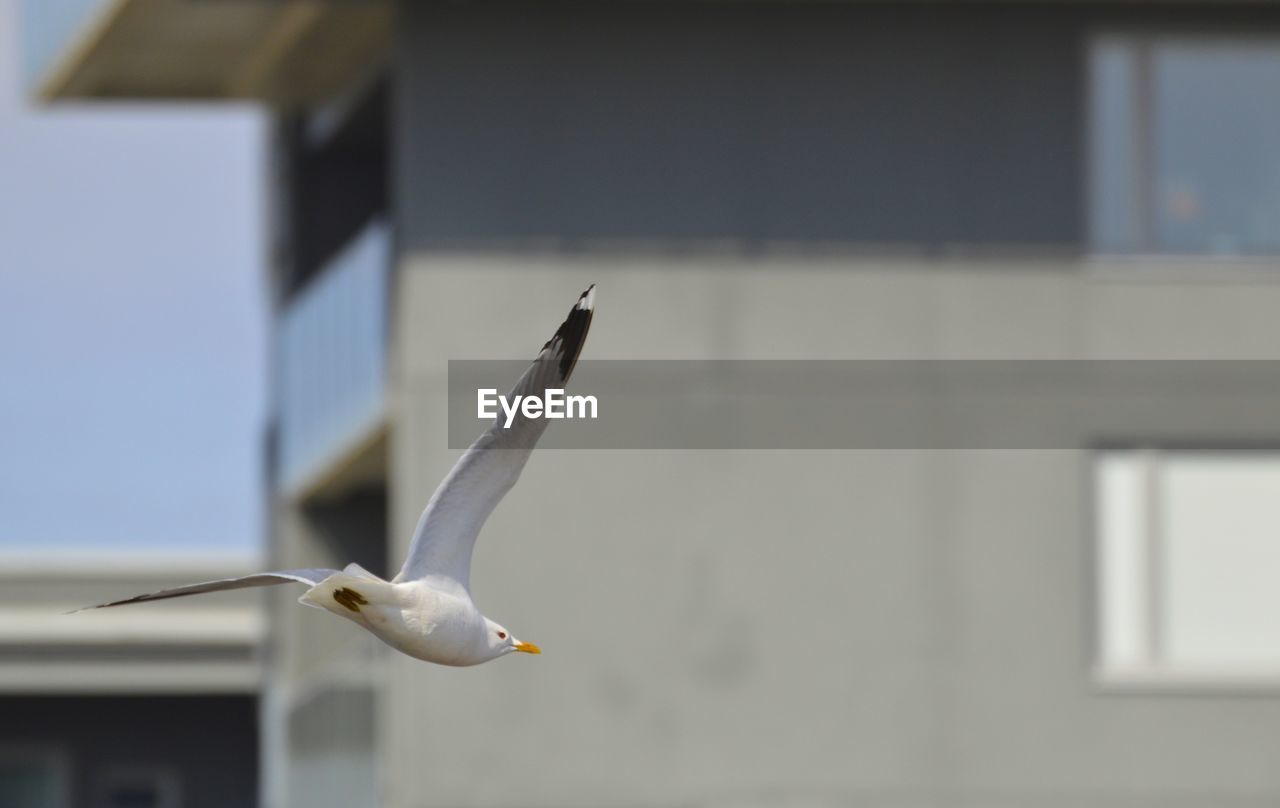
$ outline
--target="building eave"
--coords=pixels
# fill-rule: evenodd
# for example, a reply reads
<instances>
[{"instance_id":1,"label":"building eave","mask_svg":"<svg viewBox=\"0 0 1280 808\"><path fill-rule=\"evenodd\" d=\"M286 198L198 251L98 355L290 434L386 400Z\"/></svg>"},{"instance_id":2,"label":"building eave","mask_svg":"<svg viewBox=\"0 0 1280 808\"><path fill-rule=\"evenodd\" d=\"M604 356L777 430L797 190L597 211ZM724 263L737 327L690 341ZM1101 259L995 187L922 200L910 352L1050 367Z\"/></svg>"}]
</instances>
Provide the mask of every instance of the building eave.
<instances>
[{"instance_id":1,"label":"building eave","mask_svg":"<svg viewBox=\"0 0 1280 808\"><path fill-rule=\"evenodd\" d=\"M341 92L352 81L377 68L389 50L393 7L385 2L339 3L305 0L271 3L220 3L179 0L109 0L91 12L36 79L36 96L47 101L75 99L252 100L283 106L313 103Z\"/></svg>"}]
</instances>

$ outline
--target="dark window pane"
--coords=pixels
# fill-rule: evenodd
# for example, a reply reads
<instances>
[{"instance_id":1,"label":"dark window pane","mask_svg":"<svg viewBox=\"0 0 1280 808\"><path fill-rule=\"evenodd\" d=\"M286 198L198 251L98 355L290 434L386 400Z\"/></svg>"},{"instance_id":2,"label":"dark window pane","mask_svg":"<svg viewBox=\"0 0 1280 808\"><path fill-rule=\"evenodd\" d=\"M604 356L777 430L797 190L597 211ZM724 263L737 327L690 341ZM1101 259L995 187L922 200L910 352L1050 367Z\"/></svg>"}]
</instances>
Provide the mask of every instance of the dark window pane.
<instances>
[{"instance_id":1,"label":"dark window pane","mask_svg":"<svg viewBox=\"0 0 1280 808\"><path fill-rule=\"evenodd\" d=\"M141 786L123 786L110 790L106 801L108 808L158 808L161 804L159 795L155 787Z\"/></svg>"},{"instance_id":2,"label":"dark window pane","mask_svg":"<svg viewBox=\"0 0 1280 808\"><path fill-rule=\"evenodd\" d=\"M56 773L52 767L38 761L29 762L0 762L0 806L21 806L21 808L53 808L58 805Z\"/></svg>"},{"instance_id":3,"label":"dark window pane","mask_svg":"<svg viewBox=\"0 0 1280 808\"><path fill-rule=\"evenodd\" d=\"M1092 249L1103 252L1143 252L1247 255L1280 253L1280 42L1248 38L1213 38L1107 37L1096 42L1091 52L1090 183L1090 234Z\"/></svg>"},{"instance_id":4,"label":"dark window pane","mask_svg":"<svg viewBox=\"0 0 1280 808\"><path fill-rule=\"evenodd\" d=\"M1158 183L1154 214L1159 248L1169 252L1264 253L1280 251L1280 44L1222 43L1161 45L1154 52L1156 160Z\"/></svg>"}]
</instances>

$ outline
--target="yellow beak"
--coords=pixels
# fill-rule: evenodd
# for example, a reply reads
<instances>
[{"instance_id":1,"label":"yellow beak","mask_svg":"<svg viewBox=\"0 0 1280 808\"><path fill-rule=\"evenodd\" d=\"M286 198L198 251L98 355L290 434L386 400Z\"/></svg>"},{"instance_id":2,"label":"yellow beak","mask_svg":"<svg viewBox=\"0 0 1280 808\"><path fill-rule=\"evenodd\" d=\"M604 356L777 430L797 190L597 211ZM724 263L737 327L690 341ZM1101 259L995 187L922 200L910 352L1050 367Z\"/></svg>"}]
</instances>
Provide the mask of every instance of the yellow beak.
<instances>
[{"instance_id":1,"label":"yellow beak","mask_svg":"<svg viewBox=\"0 0 1280 808\"><path fill-rule=\"evenodd\" d=\"M532 643L516 640L515 639L513 647L516 651L533 654L541 654L541 651L539 647Z\"/></svg>"}]
</instances>

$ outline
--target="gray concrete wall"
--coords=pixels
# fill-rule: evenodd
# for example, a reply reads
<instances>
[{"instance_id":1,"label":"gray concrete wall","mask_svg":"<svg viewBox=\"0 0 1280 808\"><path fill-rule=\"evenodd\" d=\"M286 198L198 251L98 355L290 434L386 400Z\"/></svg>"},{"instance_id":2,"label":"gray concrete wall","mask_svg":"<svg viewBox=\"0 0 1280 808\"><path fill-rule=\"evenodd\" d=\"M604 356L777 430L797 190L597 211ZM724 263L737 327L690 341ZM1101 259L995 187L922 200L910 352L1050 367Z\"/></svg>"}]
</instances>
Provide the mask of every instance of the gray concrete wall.
<instances>
[{"instance_id":1,"label":"gray concrete wall","mask_svg":"<svg viewBox=\"0 0 1280 808\"><path fill-rule=\"evenodd\" d=\"M381 723L387 805L646 805L1135 806L1270 805L1280 798L1274 750L1280 742L1280 698L1234 694L1108 693L1091 680L1093 587L1087 454L1075 452L582 452L540 452L485 528L474 565L474 592L483 609L546 652L456 672L393 656ZM445 449L444 381L447 358L528 356L582 286L600 283L597 317L585 357L969 358L1275 358L1280 352L1280 285L1272 267L1209 264L1172 269L1068 262L921 262L788 256L480 254L423 251L404 256L395 308L397 371L392 477L392 534L402 556L422 505L458 453Z\"/></svg>"},{"instance_id":2,"label":"gray concrete wall","mask_svg":"<svg viewBox=\"0 0 1280 808\"><path fill-rule=\"evenodd\" d=\"M375 744L377 683L386 649L369 634L322 611L299 606L300 587L277 587L270 592L271 632L264 702L264 805L274 808L322 805L376 805ZM342 499L308 502L278 496L274 504L272 567L276 568L305 567L342 568L353 560L374 569L385 565L386 512L381 497L367 490Z\"/></svg>"}]
</instances>

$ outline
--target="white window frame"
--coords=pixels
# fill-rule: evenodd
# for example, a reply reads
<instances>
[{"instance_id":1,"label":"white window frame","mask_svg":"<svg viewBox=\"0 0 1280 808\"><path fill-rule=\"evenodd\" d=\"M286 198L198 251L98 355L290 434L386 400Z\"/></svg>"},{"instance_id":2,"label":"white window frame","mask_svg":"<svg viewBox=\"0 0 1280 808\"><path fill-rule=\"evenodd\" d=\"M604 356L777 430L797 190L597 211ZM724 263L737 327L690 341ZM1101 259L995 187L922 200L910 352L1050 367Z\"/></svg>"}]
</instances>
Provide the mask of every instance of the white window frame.
<instances>
[{"instance_id":1,"label":"white window frame","mask_svg":"<svg viewBox=\"0 0 1280 808\"><path fill-rule=\"evenodd\" d=\"M1280 669L1254 665L1203 667L1177 665L1165 657L1165 582L1159 573L1166 551L1161 520L1165 490L1163 479L1169 460L1196 454L1233 455L1245 451L1273 456L1280 462L1280 448L1242 450L1187 448L1146 448L1138 449L1100 449L1094 452L1090 470L1093 488L1095 571L1095 632L1093 681L1104 692L1203 692L1207 694L1224 691L1274 695L1280 692ZM1108 495L1119 489L1127 490L1130 497L1143 503L1139 509L1121 507Z\"/></svg>"}]
</instances>

